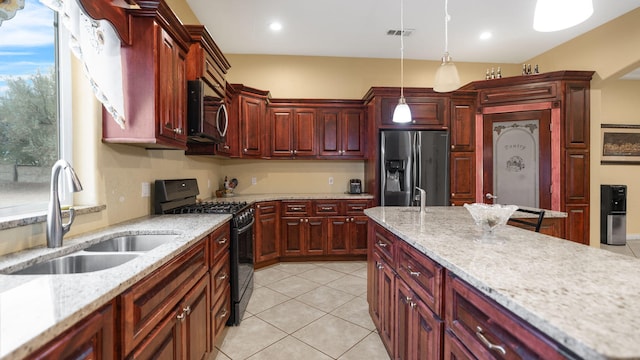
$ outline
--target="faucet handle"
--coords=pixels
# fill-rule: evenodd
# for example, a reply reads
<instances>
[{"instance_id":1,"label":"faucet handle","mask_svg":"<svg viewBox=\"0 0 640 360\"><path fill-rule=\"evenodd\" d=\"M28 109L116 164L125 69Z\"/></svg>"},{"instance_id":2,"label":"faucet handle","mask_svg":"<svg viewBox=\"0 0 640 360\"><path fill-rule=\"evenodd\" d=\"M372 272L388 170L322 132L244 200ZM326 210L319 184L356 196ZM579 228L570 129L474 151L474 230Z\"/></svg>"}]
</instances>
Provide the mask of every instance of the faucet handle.
<instances>
[{"instance_id":1,"label":"faucet handle","mask_svg":"<svg viewBox=\"0 0 640 360\"><path fill-rule=\"evenodd\" d=\"M62 233L63 235L67 233L69 231L72 224L75 218L75 210L72 206L68 211L69 211L69 221L65 224L62 227Z\"/></svg>"}]
</instances>

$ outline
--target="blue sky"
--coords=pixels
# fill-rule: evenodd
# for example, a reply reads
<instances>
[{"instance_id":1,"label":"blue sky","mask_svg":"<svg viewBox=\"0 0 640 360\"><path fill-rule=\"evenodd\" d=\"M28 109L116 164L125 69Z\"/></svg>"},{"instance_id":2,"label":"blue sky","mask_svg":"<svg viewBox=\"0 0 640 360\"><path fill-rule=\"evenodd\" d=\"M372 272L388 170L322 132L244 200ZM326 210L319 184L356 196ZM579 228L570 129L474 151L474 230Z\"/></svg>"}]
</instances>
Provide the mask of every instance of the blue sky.
<instances>
[{"instance_id":1,"label":"blue sky","mask_svg":"<svg viewBox=\"0 0 640 360\"><path fill-rule=\"evenodd\" d=\"M54 65L54 45L53 16L54 12L36 0L26 0L24 10L19 10L12 19L3 21L0 27L0 94L4 93L6 86L6 77L27 76L34 73L39 69L43 73L47 72L50 67Z\"/></svg>"}]
</instances>

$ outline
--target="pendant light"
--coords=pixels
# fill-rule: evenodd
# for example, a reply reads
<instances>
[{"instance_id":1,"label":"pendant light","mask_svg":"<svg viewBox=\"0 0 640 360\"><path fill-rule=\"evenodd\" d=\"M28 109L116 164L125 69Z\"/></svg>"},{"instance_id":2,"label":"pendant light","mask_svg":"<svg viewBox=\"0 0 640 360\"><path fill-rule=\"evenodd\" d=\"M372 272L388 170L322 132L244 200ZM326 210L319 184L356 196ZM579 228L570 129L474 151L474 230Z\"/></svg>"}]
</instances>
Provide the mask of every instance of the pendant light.
<instances>
[{"instance_id":1,"label":"pendant light","mask_svg":"<svg viewBox=\"0 0 640 360\"><path fill-rule=\"evenodd\" d=\"M448 23L450 20L450 16L448 12L448 0L445 0L445 52L440 66L436 72L435 77L434 91L439 92L450 92L460 88L460 80L456 66L452 61L448 51Z\"/></svg>"},{"instance_id":2,"label":"pendant light","mask_svg":"<svg viewBox=\"0 0 640 360\"><path fill-rule=\"evenodd\" d=\"M394 111L392 121L395 123L408 123L412 121L411 112L409 107L404 97L403 87L404 67L403 69L404 53L404 41L403 39L405 35L404 27L403 12L403 0L401 0L401 17L400 15L401 23L400 39L401 41L401 93L399 101Z\"/></svg>"},{"instance_id":3,"label":"pendant light","mask_svg":"<svg viewBox=\"0 0 640 360\"><path fill-rule=\"evenodd\" d=\"M576 25L588 19L593 13L593 7L592 0L537 0L535 9L533 26L534 30L541 32L549 32L562 30Z\"/></svg>"}]
</instances>

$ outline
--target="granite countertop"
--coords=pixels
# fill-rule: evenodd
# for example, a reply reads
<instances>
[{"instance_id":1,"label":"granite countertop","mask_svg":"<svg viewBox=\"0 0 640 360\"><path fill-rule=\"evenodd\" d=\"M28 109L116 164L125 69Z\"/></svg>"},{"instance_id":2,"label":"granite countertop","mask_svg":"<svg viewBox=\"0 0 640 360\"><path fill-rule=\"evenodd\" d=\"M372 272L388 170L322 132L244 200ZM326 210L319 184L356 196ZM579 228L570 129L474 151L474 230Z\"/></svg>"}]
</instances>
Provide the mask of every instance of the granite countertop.
<instances>
[{"instance_id":1,"label":"granite countertop","mask_svg":"<svg viewBox=\"0 0 640 360\"><path fill-rule=\"evenodd\" d=\"M32 249L0 257L0 322L0 359L20 359L49 342L74 324L101 307L143 278L231 219L230 215L196 214L154 216L135 220L111 226L102 230L64 239L63 247L55 249L41 248ZM77 251L97 242L114 236L140 234L176 234L176 239L151 250L128 262L110 269L80 274L58 275L2 275L12 271L21 269L33 263Z\"/></svg>"},{"instance_id":2,"label":"granite countertop","mask_svg":"<svg viewBox=\"0 0 640 360\"><path fill-rule=\"evenodd\" d=\"M216 201L246 201L250 203L265 201L292 200L321 200L328 199L351 200L366 200L373 199L373 195L366 193L359 194L339 193L275 193L273 194L235 194L229 197L214 198L209 200Z\"/></svg>"},{"instance_id":3,"label":"granite countertop","mask_svg":"<svg viewBox=\"0 0 640 360\"><path fill-rule=\"evenodd\" d=\"M482 292L579 356L586 359L640 359L640 260L511 226L503 226L496 230L497 241L477 240L483 234L463 207L428 207L426 213L420 213L418 209L395 207L377 207L365 210L366 215Z\"/></svg>"}]
</instances>

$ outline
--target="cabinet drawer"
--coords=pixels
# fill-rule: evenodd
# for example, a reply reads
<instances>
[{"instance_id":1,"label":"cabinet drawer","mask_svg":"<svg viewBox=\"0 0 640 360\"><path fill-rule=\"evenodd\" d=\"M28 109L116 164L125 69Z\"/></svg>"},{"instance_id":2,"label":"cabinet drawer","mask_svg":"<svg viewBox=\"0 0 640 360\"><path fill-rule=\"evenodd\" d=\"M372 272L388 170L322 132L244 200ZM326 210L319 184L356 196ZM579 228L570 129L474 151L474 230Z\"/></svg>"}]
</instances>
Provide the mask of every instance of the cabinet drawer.
<instances>
[{"instance_id":1,"label":"cabinet drawer","mask_svg":"<svg viewBox=\"0 0 640 360\"><path fill-rule=\"evenodd\" d=\"M363 215L366 208L369 207L369 201L349 201L345 202L345 214L348 215Z\"/></svg>"},{"instance_id":2,"label":"cabinet drawer","mask_svg":"<svg viewBox=\"0 0 640 360\"><path fill-rule=\"evenodd\" d=\"M458 278L447 272L445 296L446 325L469 351L482 359L565 359L567 354L556 344L541 333L481 293Z\"/></svg>"},{"instance_id":3,"label":"cabinet drawer","mask_svg":"<svg viewBox=\"0 0 640 360\"><path fill-rule=\"evenodd\" d=\"M230 314L231 308L230 290L230 286L227 286L224 290L224 295L215 303L213 308L211 312L211 322L214 332L215 336L219 335L226 324Z\"/></svg>"},{"instance_id":4,"label":"cabinet drawer","mask_svg":"<svg viewBox=\"0 0 640 360\"><path fill-rule=\"evenodd\" d=\"M394 257L394 236L380 226L376 226L374 229L374 237L372 241L373 250L378 252L383 259L389 264L395 264Z\"/></svg>"},{"instance_id":5,"label":"cabinet drawer","mask_svg":"<svg viewBox=\"0 0 640 360\"><path fill-rule=\"evenodd\" d=\"M133 286L121 295L122 323L122 349L125 354L129 354L160 322L164 318L175 309L178 303L195 284L206 274L208 269L207 252L204 240L200 242L172 260Z\"/></svg>"},{"instance_id":6,"label":"cabinet drawer","mask_svg":"<svg viewBox=\"0 0 640 360\"><path fill-rule=\"evenodd\" d=\"M220 228L214 231L210 236L209 242L210 254L210 267L214 267L216 262L228 251L230 244L230 224L231 223L227 222Z\"/></svg>"},{"instance_id":7,"label":"cabinet drawer","mask_svg":"<svg viewBox=\"0 0 640 360\"><path fill-rule=\"evenodd\" d=\"M260 214L268 214L277 213L278 209L278 202L272 201L274 202L260 202L255 205L256 206L256 210L260 212Z\"/></svg>"},{"instance_id":8,"label":"cabinet drawer","mask_svg":"<svg viewBox=\"0 0 640 360\"><path fill-rule=\"evenodd\" d=\"M211 282L212 304L216 302L223 293L224 289L229 285L230 279L230 266L229 257L230 255L228 251L220 260L216 262L212 272Z\"/></svg>"},{"instance_id":9,"label":"cabinet drawer","mask_svg":"<svg viewBox=\"0 0 640 360\"><path fill-rule=\"evenodd\" d=\"M443 268L430 259L417 251L407 243L403 242L399 242L397 246L398 256L398 262L396 270L402 279L405 280L410 287L425 303L438 316L442 317L442 304L441 300L442 294L442 286Z\"/></svg>"},{"instance_id":10,"label":"cabinet drawer","mask_svg":"<svg viewBox=\"0 0 640 360\"><path fill-rule=\"evenodd\" d=\"M282 212L282 216L309 216L311 213L311 201L283 201L281 206Z\"/></svg>"},{"instance_id":11,"label":"cabinet drawer","mask_svg":"<svg viewBox=\"0 0 640 360\"><path fill-rule=\"evenodd\" d=\"M315 201L313 206L315 214L320 216L323 215L340 215L340 202L336 201Z\"/></svg>"}]
</instances>

